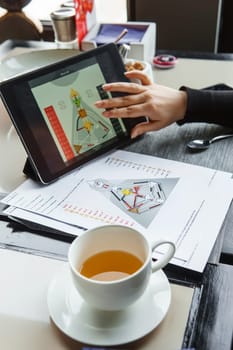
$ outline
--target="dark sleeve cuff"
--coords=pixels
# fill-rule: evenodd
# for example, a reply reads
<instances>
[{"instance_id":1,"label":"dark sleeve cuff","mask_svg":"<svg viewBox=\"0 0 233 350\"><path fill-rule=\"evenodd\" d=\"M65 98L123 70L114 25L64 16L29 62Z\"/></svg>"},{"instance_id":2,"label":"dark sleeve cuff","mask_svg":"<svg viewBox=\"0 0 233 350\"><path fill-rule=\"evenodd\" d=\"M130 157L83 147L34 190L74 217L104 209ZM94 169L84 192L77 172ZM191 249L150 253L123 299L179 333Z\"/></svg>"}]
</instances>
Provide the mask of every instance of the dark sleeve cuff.
<instances>
[{"instance_id":1,"label":"dark sleeve cuff","mask_svg":"<svg viewBox=\"0 0 233 350\"><path fill-rule=\"evenodd\" d=\"M183 86L179 90L186 91L187 95L187 107L185 115L183 119L177 122L178 125L181 125L185 123L196 122L204 122L217 124L227 126L233 127L233 91L224 91L193 89Z\"/></svg>"}]
</instances>

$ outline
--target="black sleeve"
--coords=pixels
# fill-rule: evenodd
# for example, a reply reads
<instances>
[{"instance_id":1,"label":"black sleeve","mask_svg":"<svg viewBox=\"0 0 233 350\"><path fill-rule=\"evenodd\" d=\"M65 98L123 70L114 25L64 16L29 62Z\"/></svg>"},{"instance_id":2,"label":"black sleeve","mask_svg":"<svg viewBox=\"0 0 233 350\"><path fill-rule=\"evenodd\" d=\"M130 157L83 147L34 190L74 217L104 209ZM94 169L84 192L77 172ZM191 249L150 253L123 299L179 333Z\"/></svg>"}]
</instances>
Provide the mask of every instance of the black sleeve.
<instances>
[{"instance_id":1,"label":"black sleeve","mask_svg":"<svg viewBox=\"0 0 233 350\"><path fill-rule=\"evenodd\" d=\"M180 120L177 124L181 125L185 123L198 122L204 122L217 124L229 127L233 127L233 90L222 91L210 90L204 90L192 89L187 87L181 86L180 90L186 91L188 99L187 102L187 108L186 113L184 119Z\"/></svg>"}]
</instances>

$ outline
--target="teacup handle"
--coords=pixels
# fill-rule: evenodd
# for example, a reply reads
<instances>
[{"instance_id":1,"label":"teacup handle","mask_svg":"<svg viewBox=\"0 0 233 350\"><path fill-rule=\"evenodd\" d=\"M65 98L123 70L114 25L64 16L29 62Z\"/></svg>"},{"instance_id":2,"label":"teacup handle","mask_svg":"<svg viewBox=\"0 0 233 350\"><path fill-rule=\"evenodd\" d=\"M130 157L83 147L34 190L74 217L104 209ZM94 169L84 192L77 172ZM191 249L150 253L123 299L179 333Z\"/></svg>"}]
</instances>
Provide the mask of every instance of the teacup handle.
<instances>
[{"instance_id":1,"label":"teacup handle","mask_svg":"<svg viewBox=\"0 0 233 350\"><path fill-rule=\"evenodd\" d=\"M152 261L152 272L154 272L160 269L161 269L168 264L169 261L171 260L175 253L176 248L174 243L170 241L161 239L162 240L158 240L152 243L152 251L161 245L168 244L169 246L168 250L165 252L163 256L156 261Z\"/></svg>"}]
</instances>

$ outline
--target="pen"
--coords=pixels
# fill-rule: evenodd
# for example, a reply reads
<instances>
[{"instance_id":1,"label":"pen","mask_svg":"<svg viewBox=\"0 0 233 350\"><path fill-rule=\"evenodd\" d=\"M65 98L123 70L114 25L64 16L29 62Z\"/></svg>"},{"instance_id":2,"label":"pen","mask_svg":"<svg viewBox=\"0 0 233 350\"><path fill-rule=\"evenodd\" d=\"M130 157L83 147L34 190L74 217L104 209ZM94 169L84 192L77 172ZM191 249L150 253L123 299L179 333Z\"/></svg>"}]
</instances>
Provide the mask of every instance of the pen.
<instances>
[{"instance_id":1,"label":"pen","mask_svg":"<svg viewBox=\"0 0 233 350\"><path fill-rule=\"evenodd\" d=\"M115 44L119 42L128 32L128 29L125 28L118 36L115 40L114 42Z\"/></svg>"}]
</instances>

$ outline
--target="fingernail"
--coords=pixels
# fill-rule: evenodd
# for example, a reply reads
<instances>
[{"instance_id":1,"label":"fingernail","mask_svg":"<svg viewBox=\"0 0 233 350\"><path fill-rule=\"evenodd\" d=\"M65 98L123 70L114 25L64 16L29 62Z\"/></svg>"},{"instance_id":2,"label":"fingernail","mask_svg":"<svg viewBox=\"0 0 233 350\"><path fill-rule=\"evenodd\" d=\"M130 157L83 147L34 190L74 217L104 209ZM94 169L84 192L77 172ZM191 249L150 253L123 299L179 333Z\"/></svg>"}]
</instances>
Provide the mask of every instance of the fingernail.
<instances>
[{"instance_id":1,"label":"fingernail","mask_svg":"<svg viewBox=\"0 0 233 350\"><path fill-rule=\"evenodd\" d=\"M100 100L98 101L96 101L95 104L96 107L101 107L102 103L102 101Z\"/></svg>"},{"instance_id":2,"label":"fingernail","mask_svg":"<svg viewBox=\"0 0 233 350\"><path fill-rule=\"evenodd\" d=\"M110 86L109 84L106 84L102 85L103 90L108 90Z\"/></svg>"},{"instance_id":3,"label":"fingernail","mask_svg":"<svg viewBox=\"0 0 233 350\"><path fill-rule=\"evenodd\" d=\"M140 135L136 132L132 132L131 135L131 139L134 139L138 136Z\"/></svg>"},{"instance_id":4,"label":"fingernail","mask_svg":"<svg viewBox=\"0 0 233 350\"><path fill-rule=\"evenodd\" d=\"M111 111L110 110L108 111L104 111L102 114L106 117L111 117L112 115Z\"/></svg>"}]
</instances>

